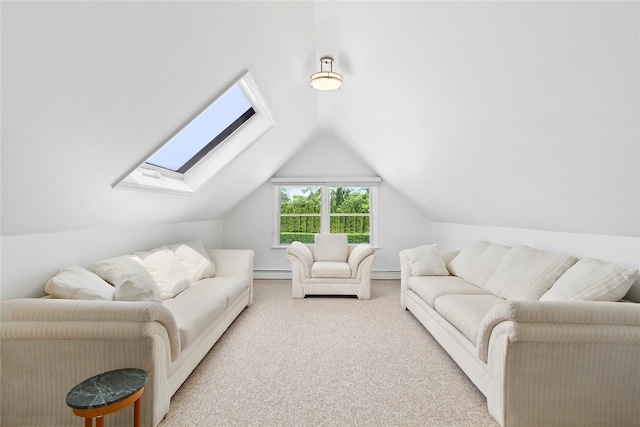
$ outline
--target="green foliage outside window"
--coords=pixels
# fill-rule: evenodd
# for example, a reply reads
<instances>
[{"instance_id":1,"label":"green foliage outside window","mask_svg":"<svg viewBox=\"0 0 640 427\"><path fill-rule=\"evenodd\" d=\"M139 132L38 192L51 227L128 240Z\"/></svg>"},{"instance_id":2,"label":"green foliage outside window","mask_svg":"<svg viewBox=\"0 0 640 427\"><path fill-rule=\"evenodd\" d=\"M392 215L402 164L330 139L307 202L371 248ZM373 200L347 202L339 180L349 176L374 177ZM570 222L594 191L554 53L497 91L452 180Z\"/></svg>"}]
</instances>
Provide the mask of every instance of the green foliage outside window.
<instances>
[{"instance_id":1,"label":"green foliage outside window","mask_svg":"<svg viewBox=\"0 0 640 427\"><path fill-rule=\"evenodd\" d=\"M280 198L281 202L280 211L280 244L286 244L296 241L307 243L313 243L315 233L321 232L321 187L281 187ZM370 242L370 189L366 187L335 187L330 189L330 233L347 233L349 243L357 243Z\"/></svg>"}]
</instances>

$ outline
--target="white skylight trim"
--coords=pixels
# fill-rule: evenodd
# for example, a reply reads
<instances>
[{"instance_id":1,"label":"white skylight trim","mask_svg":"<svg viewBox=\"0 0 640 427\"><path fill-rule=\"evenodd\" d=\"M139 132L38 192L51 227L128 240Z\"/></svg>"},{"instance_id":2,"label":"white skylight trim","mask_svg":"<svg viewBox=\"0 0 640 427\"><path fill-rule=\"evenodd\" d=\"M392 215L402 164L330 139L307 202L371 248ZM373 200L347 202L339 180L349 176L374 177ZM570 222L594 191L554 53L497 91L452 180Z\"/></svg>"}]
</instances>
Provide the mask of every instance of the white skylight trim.
<instances>
[{"instance_id":1,"label":"white skylight trim","mask_svg":"<svg viewBox=\"0 0 640 427\"><path fill-rule=\"evenodd\" d=\"M190 195L274 126L274 122L262 97L249 72L236 82L221 96L184 127L179 132L128 175L113 187L175 194ZM223 124L207 124L205 133L216 135L240 114L243 108L247 114L243 123L227 137L203 157L194 157L209 141L202 137L202 124L211 119L213 113L233 110L233 114L222 120ZM178 144L187 142L190 147L173 150L176 140ZM250 113L245 107L250 108Z\"/></svg>"}]
</instances>

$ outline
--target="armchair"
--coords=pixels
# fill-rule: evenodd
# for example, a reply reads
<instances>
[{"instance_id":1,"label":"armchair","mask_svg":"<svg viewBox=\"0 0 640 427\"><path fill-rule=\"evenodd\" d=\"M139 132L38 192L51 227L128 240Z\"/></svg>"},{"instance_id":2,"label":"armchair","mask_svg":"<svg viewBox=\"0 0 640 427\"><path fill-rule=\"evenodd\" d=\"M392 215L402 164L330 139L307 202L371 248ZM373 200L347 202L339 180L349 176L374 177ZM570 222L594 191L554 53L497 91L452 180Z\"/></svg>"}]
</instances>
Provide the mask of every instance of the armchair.
<instances>
[{"instance_id":1,"label":"armchair","mask_svg":"<svg viewBox=\"0 0 640 427\"><path fill-rule=\"evenodd\" d=\"M346 234L326 234L314 235L314 244L304 244L295 240L287 249L287 255L292 267L292 298L303 298L307 295L356 295L360 299L370 299L371 291L371 269L375 254L373 247L368 243L356 244L348 244Z\"/></svg>"}]
</instances>

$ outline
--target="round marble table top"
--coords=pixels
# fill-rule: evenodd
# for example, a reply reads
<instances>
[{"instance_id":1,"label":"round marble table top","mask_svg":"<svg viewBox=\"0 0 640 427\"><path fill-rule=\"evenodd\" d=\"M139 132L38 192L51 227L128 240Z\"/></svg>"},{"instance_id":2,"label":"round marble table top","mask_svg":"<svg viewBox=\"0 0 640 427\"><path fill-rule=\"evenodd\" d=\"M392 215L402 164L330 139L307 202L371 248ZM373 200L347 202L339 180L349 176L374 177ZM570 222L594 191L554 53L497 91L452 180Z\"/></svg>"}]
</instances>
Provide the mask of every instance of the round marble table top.
<instances>
[{"instance_id":1,"label":"round marble table top","mask_svg":"<svg viewBox=\"0 0 640 427\"><path fill-rule=\"evenodd\" d=\"M68 406L74 409L94 409L113 404L125 399L139 391L146 384L149 375L144 370L133 368L126 368L106 372L95 376L85 380L71 389L66 397L66 402Z\"/></svg>"}]
</instances>

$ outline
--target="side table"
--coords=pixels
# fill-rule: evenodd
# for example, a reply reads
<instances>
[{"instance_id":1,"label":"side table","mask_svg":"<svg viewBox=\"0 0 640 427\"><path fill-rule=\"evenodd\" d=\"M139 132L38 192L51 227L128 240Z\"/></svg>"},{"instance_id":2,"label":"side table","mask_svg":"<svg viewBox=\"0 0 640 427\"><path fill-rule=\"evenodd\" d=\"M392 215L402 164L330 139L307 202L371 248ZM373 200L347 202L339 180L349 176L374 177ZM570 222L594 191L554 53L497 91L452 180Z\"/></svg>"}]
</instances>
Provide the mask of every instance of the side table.
<instances>
[{"instance_id":1,"label":"side table","mask_svg":"<svg viewBox=\"0 0 640 427\"><path fill-rule=\"evenodd\" d=\"M140 398L144 391L144 387L149 376L144 370L133 368L127 368L109 371L84 380L70 390L66 397L66 404L72 409L74 414L85 418L85 427L92 427L94 416L96 420L96 427L104 427L104 415L117 411L134 403L134 427L140 427Z\"/></svg>"}]
</instances>

